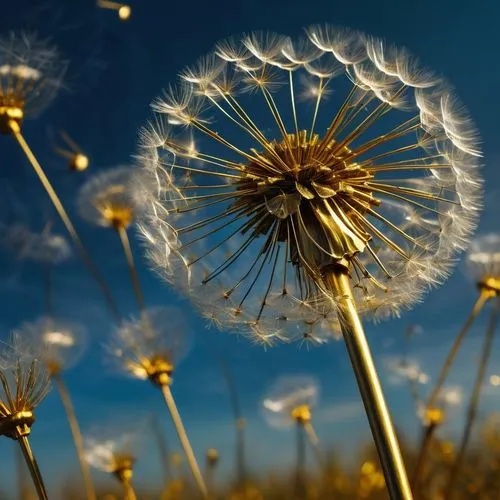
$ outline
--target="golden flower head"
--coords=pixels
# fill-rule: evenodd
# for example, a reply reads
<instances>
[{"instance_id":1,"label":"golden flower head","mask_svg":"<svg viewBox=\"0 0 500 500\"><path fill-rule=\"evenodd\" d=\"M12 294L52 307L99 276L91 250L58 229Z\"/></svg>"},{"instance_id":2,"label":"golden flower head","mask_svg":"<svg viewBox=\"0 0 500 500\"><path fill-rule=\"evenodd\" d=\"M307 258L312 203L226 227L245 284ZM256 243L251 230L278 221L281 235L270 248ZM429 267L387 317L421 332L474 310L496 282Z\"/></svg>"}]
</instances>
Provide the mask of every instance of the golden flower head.
<instances>
[{"instance_id":1,"label":"golden flower head","mask_svg":"<svg viewBox=\"0 0 500 500\"><path fill-rule=\"evenodd\" d=\"M497 293L500 293L500 235L496 233L490 233L474 239L473 239L468 249L466 261L468 273L475 282L481 287L485 287L490 289Z\"/></svg>"},{"instance_id":2,"label":"golden flower head","mask_svg":"<svg viewBox=\"0 0 500 500\"><path fill-rule=\"evenodd\" d=\"M0 38L0 132L9 132L8 121L12 120L19 124L24 117L35 116L48 106L62 86L62 81L67 65L61 60L57 49L44 40L23 32L17 33L12 32L8 35Z\"/></svg>"},{"instance_id":3,"label":"golden flower head","mask_svg":"<svg viewBox=\"0 0 500 500\"><path fill-rule=\"evenodd\" d=\"M152 264L165 279L194 298L203 315L226 329L243 331L260 342L300 338L301 322L289 321L290 304L307 304L314 309L319 294L333 298L323 278L339 266L348 271L359 313L377 320L396 315L418 302L425 290L444 281L459 251L465 247L476 222L481 202L481 184L478 168L478 138L473 124L445 82L420 66L405 51L354 31L314 25L298 40L276 34L256 33L220 42L213 52L182 72L179 81L152 104L156 118L141 131L138 159L157 184L149 190L149 210L139 223ZM302 83L311 100L295 99Z\"/></svg>"},{"instance_id":4,"label":"golden flower head","mask_svg":"<svg viewBox=\"0 0 500 500\"><path fill-rule=\"evenodd\" d=\"M86 330L82 325L67 321L63 319L50 317L40 317L32 322L27 322L23 324L18 328L16 333L20 336L29 340L35 344L41 345L41 354L40 359L44 361L48 369L50 374L57 374L72 367L79 361L87 346L87 334Z\"/></svg>"},{"instance_id":5,"label":"golden flower head","mask_svg":"<svg viewBox=\"0 0 500 500\"><path fill-rule=\"evenodd\" d=\"M170 382L172 373L179 363L188 352L191 344L190 331L187 319L178 308L170 307L153 307L145 310L140 317L124 322L117 327L111 340L107 346L107 352L112 363L122 372L132 377L144 380L148 379L160 385Z\"/></svg>"},{"instance_id":6,"label":"golden flower head","mask_svg":"<svg viewBox=\"0 0 500 500\"><path fill-rule=\"evenodd\" d=\"M291 427L296 422L305 423L311 419L311 411L317 405L319 398L319 384L315 378L307 375L291 375L279 377L271 386L262 402L262 408L264 411L264 415L270 426L281 428Z\"/></svg>"},{"instance_id":7,"label":"golden flower head","mask_svg":"<svg viewBox=\"0 0 500 500\"><path fill-rule=\"evenodd\" d=\"M142 185L140 173L129 167L121 166L106 170L94 176L82 186L78 198L78 207L82 218L91 223L104 227L127 228L138 214L141 204L137 194L143 192L137 187Z\"/></svg>"},{"instance_id":8,"label":"golden flower head","mask_svg":"<svg viewBox=\"0 0 500 500\"><path fill-rule=\"evenodd\" d=\"M19 223L8 225L0 224L0 237L3 245L20 259L44 263L57 264L69 259L72 254L71 247L66 237L46 229L40 232L33 232L30 228L23 224Z\"/></svg>"},{"instance_id":9,"label":"golden flower head","mask_svg":"<svg viewBox=\"0 0 500 500\"><path fill-rule=\"evenodd\" d=\"M14 439L22 435L29 434L31 425L34 421L33 412L49 392L50 386L50 380L48 372L41 358L41 353L32 343L14 333L8 343L0 343L0 435L5 435Z\"/></svg>"}]
</instances>

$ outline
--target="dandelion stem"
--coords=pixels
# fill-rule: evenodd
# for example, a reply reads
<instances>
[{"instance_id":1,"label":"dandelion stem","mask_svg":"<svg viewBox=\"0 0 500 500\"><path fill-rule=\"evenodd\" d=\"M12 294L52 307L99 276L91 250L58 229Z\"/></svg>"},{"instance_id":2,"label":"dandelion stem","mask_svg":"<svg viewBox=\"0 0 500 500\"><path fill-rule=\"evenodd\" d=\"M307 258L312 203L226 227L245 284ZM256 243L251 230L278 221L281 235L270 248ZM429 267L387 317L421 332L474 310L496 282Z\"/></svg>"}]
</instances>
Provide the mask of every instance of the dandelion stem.
<instances>
[{"instance_id":1,"label":"dandelion stem","mask_svg":"<svg viewBox=\"0 0 500 500\"><path fill-rule=\"evenodd\" d=\"M324 458L320 446L320 442L315 430L311 422L306 420L303 425L310 444L313 451L316 459L320 468L323 468L324 462Z\"/></svg>"},{"instance_id":2,"label":"dandelion stem","mask_svg":"<svg viewBox=\"0 0 500 500\"><path fill-rule=\"evenodd\" d=\"M124 500L137 500L137 497L134 489L132 485L130 480L128 480L124 479L123 481L122 479L122 484L124 491Z\"/></svg>"},{"instance_id":3,"label":"dandelion stem","mask_svg":"<svg viewBox=\"0 0 500 500\"><path fill-rule=\"evenodd\" d=\"M486 302L492 297L488 290L481 290L480 294L478 298L458 335L455 339L453 344L444 362L435 385L427 403L426 408L432 408L435 404L438 398L443 385L459 350L474 321L483 308Z\"/></svg>"},{"instance_id":4,"label":"dandelion stem","mask_svg":"<svg viewBox=\"0 0 500 500\"><path fill-rule=\"evenodd\" d=\"M128 236L126 227L122 225L118 225L116 229L120 238L121 243L125 254L134 292L138 305L140 311L143 312L145 309L145 302L140 283L134 260L133 255Z\"/></svg>"},{"instance_id":5,"label":"dandelion stem","mask_svg":"<svg viewBox=\"0 0 500 500\"><path fill-rule=\"evenodd\" d=\"M78 458L83 480L87 498L87 500L96 500L96 494L93 485L91 475L88 464L85 458L83 440L80 428L77 419L74 407L70 397L69 392L60 374L54 374L52 378L58 391L67 416Z\"/></svg>"},{"instance_id":6,"label":"dandelion stem","mask_svg":"<svg viewBox=\"0 0 500 500\"><path fill-rule=\"evenodd\" d=\"M338 307L338 314L344 339L352 364L380 459L389 495L391 500L412 500L412 496L405 468L394 429L367 341L354 302L346 266L341 266L326 272L324 278L325 284L332 293Z\"/></svg>"},{"instance_id":7,"label":"dandelion stem","mask_svg":"<svg viewBox=\"0 0 500 500\"><path fill-rule=\"evenodd\" d=\"M18 442L27 465L35 487L39 500L48 500L48 498L42 476L35 458L32 451L27 435L22 435L17 438Z\"/></svg>"},{"instance_id":8,"label":"dandelion stem","mask_svg":"<svg viewBox=\"0 0 500 500\"><path fill-rule=\"evenodd\" d=\"M476 419L478 406L488 363L492 348L494 335L500 310L500 301L498 298L494 308L492 311L487 331L485 337L482 353L474 387L471 395L467 412L467 417L460 444L459 450L450 472L446 490L445 498L449 500L453 499L456 479L461 470L465 454L467 448L474 423Z\"/></svg>"},{"instance_id":9,"label":"dandelion stem","mask_svg":"<svg viewBox=\"0 0 500 500\"><path fill-rule=\"evenodd\" d=\"M18 496L20 500L29 500L30 492L30 488L27 483L26 472L26 466L24 460L23 454L20 448L16 446L15 451L16 469L18 485Z\"/></svg>"},{"instance_id":10,"label":"dandelion stem","mask_svg":"<svg viewBox=\"0 0 500 500\"><path fill-rule=\"evenodd\" d=\"M303 500L306 498L305 475L306 450L305 441L304 424L298 419L296 426L296 442L297 450L295 478L295 500Z\"/></svg>"},{"instance_id":11,"label":"dandelion stem","mask_svg":"<svg viewBox=\"0 0 500 500\"><path fill-rule=\"evenodd\" d=\"M433 435L437 425L434 421L425 425L423 429L417 460L412 476L411 483L412 490L415 496L418 497L419 493L418 489L424 464L425 463L424 459L427 455L429 449L432 442Z\"/></svg>"},{"instance_id":12,"label":"dandelion stem","mask_svg":"<svg viewBox=\"0 0 500 500\"><path fill-rule=\"evenodd\" d=\"M103 293L105 300L111 312L115 319L119 320L119 313L108 288L91 259L78 234L62 203L46 175L43 169L31 150L24 138L18 123L11 120L9 124L10 131L16 140L35 171L55 208L66 228L79 252L82 260L91 275L101 289Z\"/></svg>"},{"instance_id":13,"label":"dandelion stem","mask_svg":"<svg viewBox=\"0 0 500 500\"><path fill-rule=\"evenodd\" d=\"M198 465L180 415L179 413L169 385L164 383L161 387L166 403L170 413L180 441L188 462L190 468L198 488L202 496L205 500L209 499L208 491Z\"/></svg>"}]
</instances>

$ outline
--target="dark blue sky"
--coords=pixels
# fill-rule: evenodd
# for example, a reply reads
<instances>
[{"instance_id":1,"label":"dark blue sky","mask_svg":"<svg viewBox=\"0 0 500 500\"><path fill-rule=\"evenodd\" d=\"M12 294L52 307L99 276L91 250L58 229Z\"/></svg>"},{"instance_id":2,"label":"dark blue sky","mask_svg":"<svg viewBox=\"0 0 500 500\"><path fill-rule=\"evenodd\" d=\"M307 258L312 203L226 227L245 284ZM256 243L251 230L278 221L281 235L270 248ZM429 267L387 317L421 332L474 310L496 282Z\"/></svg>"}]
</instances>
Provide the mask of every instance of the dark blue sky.
<instances>
[{"instance_id":1,"label":"dark blue sky","mask_svg":"<svg viewBox=\"0 0 500 500\"><path fill-rule=\"evenodd\" d=\"M123 314L137 313L119 243L113 232L87 226L75 212L75 195L88 174L69 174L62 159L52 153L58 130L65 129L87 152L93 163L88 175L102 168L127 163L135 148L137 129L150 117L149 104L186 64L210 50L218 39L250 30L270 29L292 36L311 23L327 22L359 29L407 47L428 66L442 73L452 82L476 123L483 139L486 197L480 232L497 231L500 188L499 112L500 66L498 62L500 8L494 0L476 2L452 0L410 2L361 0L354 2L277 0L198 2L174 2L162 0L132 0L133 14L129 23L121 23L113 12L96 8L91 0L19 1L2 8L0 36L11 30L27 29L52 38L70 64L65 88L44 115L24 125L25 135L57 189L110 286ZM322 400L317 417L318 432L325 443L341 447L359 445L369 434L358 400L358 394L342 342L309 351L290 344L265 351L231 335L207 330L187 304L179 299L150 271L140 256L140 246L135 246L140 274L148 305L178 304L190 318L192 329L199 337L190 355L178 369L173 389L199 457L211 445L221 448L223 469L230 469L233 433L230 408L223 381L207 343L225 355L237 380L249 426L249 461L257 469L286 466L291 460L293 435L267 429L258 404L271 380L284 373L304 372L316 375L322 383ZM155 412L164 418L171 450L180 448L158 391L146 383L120 378L102 363L102 344L113 326L96 289L77 258L55 269L55 308L58 314L85 323L92 339L91 348L81 363L66 375L84 431L102 419L124 413ZM475 297L475 289L460 269L445 285L429 294L428 300L400 320L366 328L380 369L385 358L400 354L405 326L414 322L422 325L424 333L414 343L414 355L432 375ZM10 137L0 137L0 222L8 224L18 219L38 231L49 217L55 220L54 231L63 232L33 172ZM23 321L34 319L43 312L41 268L2 251L0 255L0 329L2 338ZM33 445L52 488L56 488L56 474L76 473L76 463L67 427L57 395L53 392L40 407L33 433ZM384 377L386 391L397 425L414 436L417 427L407 390ZM452 382L469 385L474 373L474 360L485 320L479 322L459 362ZM5 439L0 441L0 485L10 485L12 446ZM138 482L161 481L152 457L138 463ZM490 371L500 370L498 347ZM499 398L492 394L485 396L485 408ZM448 432L460 425L457 417Z\"/></svg>"}]
</instances>

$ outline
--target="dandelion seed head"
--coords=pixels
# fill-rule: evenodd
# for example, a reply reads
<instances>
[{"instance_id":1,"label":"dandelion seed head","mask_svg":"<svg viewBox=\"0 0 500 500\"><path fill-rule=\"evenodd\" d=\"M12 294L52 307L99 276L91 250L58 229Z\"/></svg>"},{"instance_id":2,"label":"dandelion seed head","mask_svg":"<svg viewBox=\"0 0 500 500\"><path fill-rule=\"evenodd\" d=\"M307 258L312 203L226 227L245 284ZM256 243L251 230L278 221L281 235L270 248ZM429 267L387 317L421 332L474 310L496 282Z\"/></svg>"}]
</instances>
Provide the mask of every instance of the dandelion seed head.
<instances>
[{"instance_id":1,"label":"dandelion seed head","mask_svg":"<svg viewBox=\"0 0 500 500\"><path fill-rule=\"evenodd\" d=\"M78 197L78 207L81 217L90 223L104 227L127 228L138 214L143 202L146 190L139 171L129 167L119 166L102 172L94 176L81 187Z\"/></svg>"},{"instance_id":2,"label":"dandelion seed head","mask_svg":"<svg viewBox=\"0 0 500 500\"><path fill-rule=\"evenodd\" d=\"M48 42L33 35L22 32L13 32L0 38L0 131L9 132L8 121L13 120L19 124L24 117L34 117L44 110L56 96L62 85L62 80L66 70L66 63L61 60L57 49Z\"/></svg>"},{"instance_id":3,"label":"dandelion seed head","mask_svg":"<svg viewBox=\"0 0 500 500\"><path fill-rule=\"evenodd\" d=\"M39 232L35 232L25 225L21 223L16 223L9 225L0 224L0 237L3 245L20 259L37 262L45 262L53 265L61 263L69 259L72 255L72 250L68 240L64 236L45 229Z\"/></svg>"},{"instance_id":4,"label":"dandelion seed head","mask_svg":"<svg viewBox=\"0 0 500 500\"><path fill-rule=\"evenodd\" d=\"M116 328L112 337L106 347L107 358L121 372L134 378L144 380L149 379L156 383L158 376L165 375L170 377L177 366L187 354L191 346L190 330L187 319L177 308L169 307L148 308L138 317L124 322Z\"/></svg>"},{"instance_id":5,"label":"dandelion seed head","mask_svg":"<svg viewBox=\"0 0 500 500\"><path fill-rule=\"evenodd\" d=\"M62 319L45 316L31 322L25 322L16 330L16 334L23 338L29 339L34 345L40 346L40 358L46 365L51 375L56 375L74 366L79 362L87 347L87 334L86 330L82 325Z\"/></svg>"},{"instance_id":6,"label":"dandelion seed head","mask_svg":"<svg viewBox=\"0 0 500 500\"><path fill-rule=\"evenodd\" d=\"M319 398L319 385L314 377L306 375L291 375L280 377L273 382L262 401L262 408L267 422L273 427L283 428L291 426L303 417L310 418L311 410L317 405Z\"/></svg>"},{"instance_id":7,"label":"dandelion seed head","mask_svg":"<svg viewBox=\"0 0 500 500\"><path fill-rule=\"evenodd\" d=\"M49 374L41 358L42 352L28 340L15 333L13 333L8 343L0 342L0 434L13 438L19 437L20 433L29 434L30 428L34 421L33 412L46 396L50 389L50 381Z\"/></svg>"},{"instance_id":8,"label":"dandelion seed head","mask_svg":"<svg viewBox=\"0 0 500 500\"><path fill-rule=\"evenodd\" d=\"M482 188L478 158L480 153L476 128L446 82L419 64L407 51L354 31L323 25L307 28L305 36L295 39L278 34L261 32L219 42L212 53L181 73L179 85L173 85L152 105L158 116L141 135L137 159L152 180L147 209L138 224L153 268L179 292L190 296L203 317L212 325L242 334L265 346L293 339L307 346L321 344L335 336L326 334L328 327L338 333L342 319L338 319L337 302L325 283L325 276L339 265L349 272L357 310L373 322L400 315L422 300L426 291L444 282L473 233L482 204Z\"/></svg>"},{"instance_id":9,"label":"dandelion seed head","mask_svg":"<svg viewBox=\"0 0 500 500\"><path fill-rule=\"evenodd\" d=\"M466 264L468 273L475 283L482 283L489 279L500 279L500 235L495 233L489 233L476 238L471 241L466 258Z\"/></svg>"}]
</instances>

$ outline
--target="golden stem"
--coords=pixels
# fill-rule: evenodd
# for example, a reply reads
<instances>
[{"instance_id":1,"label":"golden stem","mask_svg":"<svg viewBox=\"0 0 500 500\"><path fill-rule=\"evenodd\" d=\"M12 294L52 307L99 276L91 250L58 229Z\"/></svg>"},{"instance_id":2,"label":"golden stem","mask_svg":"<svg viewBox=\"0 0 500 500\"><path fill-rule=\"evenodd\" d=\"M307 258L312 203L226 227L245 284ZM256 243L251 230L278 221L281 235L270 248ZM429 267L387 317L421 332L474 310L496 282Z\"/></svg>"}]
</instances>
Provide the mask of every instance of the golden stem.
<instances>
[{"instance_id":1,"label":"golden stem","mask_svg":"<svg viewBox=\"0 0 500 500\"><path fill-rule=\"evenodd\" d=\"M214 479L216 466L216 463L209 461L207 461L205 472L206 482L207 487L210 497L211 498L215 498L215 483Z\"/></svg>"},{"instance_id":2,"label":"golden stem","mask_svg":"<svg viewBox=\"0 0 500 500\"><path fill-rule=\"evenodd\" d=\"M391 500L412 500L412 496L405 468L394 429L367 341L354 302L346 267L340 266L324 274L324 282L335 298L344 339L353 367L379 456L389 494Z\"/></svg>"},{"instance_id":3,"label":"golden stem","mask_svg":"<svg viewBox=\"0 0 500 500\"><path fill-rule=\"evenodd\" d=\"M303 425L312 449L314 453L319 466L323 469L324 463L324 458L320 446L320 442L316 432L311 422L306 420Z\"/></svg>"},{"instance_id":4,"label":"golden stem","mask_svg":"<svg viewBox=\"0 0 500 500\"><path fill-rule=\"evenodd\" d=\"M445 499L452 500L455 491L454 488L456 479L461 470L463 461L477 413L478 406L487 366L490 356L492 348L494 335L500 308L500 301L498 301L492 313L485 337L481 358L473 391L471 395L467 412L467 417L458 453L452 467L449 477L446 490Z\"/></svg>"},{"instance_id":5,"label":"golden stem","mask_svg":"<svg viewBox=\"0 0 500 500\"><path fill-rule=\"evenodd\" d=\"M79 462L87 498L87 500L96 500L96 494L93 485L88 463L85 458L83 440L80 428L77 419L74 407L70 397L69 392L60 374L54 374L52 377L60 396L70 427Z\"/></svg>"},{"instance_id":6,"label":"golden stem","mask_svg":"<svg viewBox=\"0 0 500 500\"><path fill-rule=\"evenodd\" d=\"M133 255L128 236L126 227L122 225L118 225L116 228L125 254L134 292L138 305L140 311L143 312L145 309L145 302L140 283L134 260Z\"/></svg>"},{"instance_id":7,"label":"golden stem","mask_svg":"<svg viewBox=\"0 0 500 500\"><path fill-rule=\"evenodd\" d=\"M169 384L163 384L161 387L167 406L169 410L175 427L181 444L187 459L190 468L201 495L205 500L209 500L209 494L194 454L188 437L171 391Z\"/></svg>"},{"instance_id":8,"label":"golden stem","mask_svg":"<svg viewBox=\"0 0 500 500\"><path fill-rule=\"evenodd\" d=\"M427 401L426 408L432 408L435 404L438 398L443 385L462 343L476 318L483 308L488 299L492 297L491 293L485 289L481 289L480 294L478 298L458 335L455 339L453 344L444 362L433 390Z\"/></svg>"},{"instance_id":9,"label":"golden stem","mask_svg":"<svg viewBox=\"0 0 500 500\"><path fill-rule=\"evenodd\" d=\"M426 424L423 428L423 432L420 445L416 463L413 473L411 483L413 493L417 498L419 493L418 489L423 468L425 461L424 459L426 456L433 440L433 436L437 426L434 422L429 424Z\"/></svg>"},{"instance_id":10,"label":"golden stem","mask_svg":"<svg viewBox=\"0 0 500 500\"><path fill-rule=\"evenodd\" d=\"M22 435L17 438L18 442L27 465L35 487L39 500L48 500L48 498L42 476L35 458L32 452L30 444L27 435Z\"/></svg>"},{"instance_id":11,"label":"golden stem","mask_svg":"<svg viewBox=\"0 0 500 500\"><path fill-rule=\"evenodd\" d=\"M110 292L107 286L103 280L85 248L64 207L57 194L53 188L44 171L25 140L22 134L18 123L11 120L8 125L12 134L15 138L35 171L55 208L78 250L83 261L91 275L100 287L109 308L114 317L119 320L119 314Z\"/></svg>"}]
</instances>

